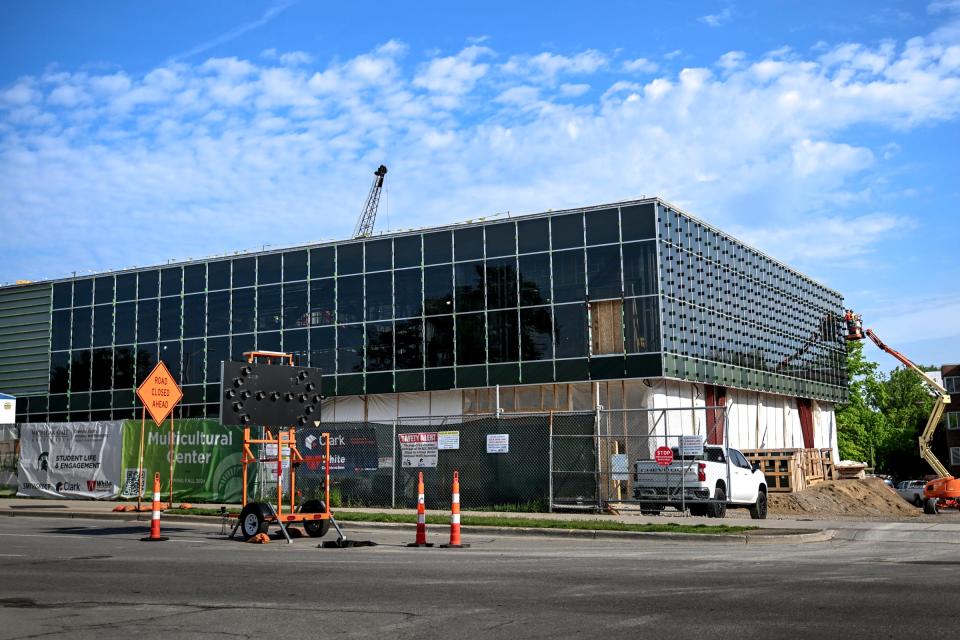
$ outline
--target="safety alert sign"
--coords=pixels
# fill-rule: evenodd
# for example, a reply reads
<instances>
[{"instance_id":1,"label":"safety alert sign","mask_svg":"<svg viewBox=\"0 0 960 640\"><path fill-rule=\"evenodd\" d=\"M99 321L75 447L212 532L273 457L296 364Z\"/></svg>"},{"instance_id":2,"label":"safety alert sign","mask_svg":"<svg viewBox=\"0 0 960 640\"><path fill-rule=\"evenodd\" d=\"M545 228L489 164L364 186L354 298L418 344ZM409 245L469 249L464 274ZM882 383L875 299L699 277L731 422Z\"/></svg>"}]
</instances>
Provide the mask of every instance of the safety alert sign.
<instances>
[{"instance_id":1,"label":"safety alert sign","mask_svg":"<svg viewBox=\"0 0 960 640\"><path fill-rule=\"evenodd\" d=\"M436 467L438 458L438 434L434 432L423 432L419 433L398 434L401 449L402 467L408 468L425 467Z\"/></svg>"}]
</instances>

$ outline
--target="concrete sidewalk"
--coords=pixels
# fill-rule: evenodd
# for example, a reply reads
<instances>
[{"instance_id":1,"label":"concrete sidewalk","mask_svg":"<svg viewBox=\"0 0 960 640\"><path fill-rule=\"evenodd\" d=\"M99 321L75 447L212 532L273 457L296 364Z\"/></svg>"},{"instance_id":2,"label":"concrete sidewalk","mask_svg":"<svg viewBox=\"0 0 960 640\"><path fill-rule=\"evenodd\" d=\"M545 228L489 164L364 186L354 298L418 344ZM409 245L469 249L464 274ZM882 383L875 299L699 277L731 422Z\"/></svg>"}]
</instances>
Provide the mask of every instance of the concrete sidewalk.
<instances>
[{"instance_id":1,"label":"concrete sidewalk","mask_svg":"<svg viewBox=\"0 0 960 640\"><path fill-rule=\"evenodd\" d=\"M818 539L833 538L843 540L960 544L960 513L944 513L938 516L923 516L911 521L869 521L854 519L793 519L774 517L764 520L753 520L737 511L733 517L718 519L686 516L678 513L658 516L647 516L629 513L614 515L587 513L524 513L463 511L462 516L487 516L503 518L531 518L562 521L576 520L587 521L598 520L631 524L660 524L664 523L745 526L755 526L761 529L763 538L783 534L795 535L799 532L829 532L828 536L820 535ZM86 500L54 500L2 498L0 502L0 516L118 518L127 519L136 518L138 514L129 512L112 512L117 505L136 503ZM416 514L416 509L394 509L343 508L339 511L364 513ZM240 505L206 504L192 503L192 507L219 510L223 506L234 513L240 510ZM171 514L163 518L173 520L211 521L211 517L179 516ZM426 514L444 517L450 514L445 510L428 510ZM572 535L569 530L537 529L538 532L560 532L564 535ZM520 533L514 528L497 529L504 533ZM362 526L375 526L379 523L363 522ZM145 500L142 505L149 508L150 502ZM414 526L401 524L389 526L402 527ZM149 518L148 513L139 515Z\"/></svg>"}]
</instances>

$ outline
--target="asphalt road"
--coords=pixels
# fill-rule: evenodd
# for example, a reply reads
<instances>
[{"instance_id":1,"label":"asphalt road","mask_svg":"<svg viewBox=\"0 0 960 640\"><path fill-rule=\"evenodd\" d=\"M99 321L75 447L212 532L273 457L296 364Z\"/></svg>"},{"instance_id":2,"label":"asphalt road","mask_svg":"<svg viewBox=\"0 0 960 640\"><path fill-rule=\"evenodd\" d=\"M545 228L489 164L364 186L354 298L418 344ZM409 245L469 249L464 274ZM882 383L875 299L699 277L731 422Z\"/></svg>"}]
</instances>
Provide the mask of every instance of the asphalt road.
<instances>
[{"instance_id":1,"label":"asphalt road","mask_svg":"<svg viewBox=\"0 0 960 640\"><path fill-rule=\"evenodd\" d=\"M376 540L379 546L353 549L320 549L312 538L256 546L223 539L218 525L165 525L168 542L143 543L144 524L72 519L0 517L0 639L57 637L96 638L242 637L247 638L562 638L566 637L643 638L957 638L955 603L960 590L960 545L864 542L746 545L742 544L563 539L531 536L466 537L472 549L405 549L410 532L348 529L352 537ZM430 533L440 543L438 527Z\"/></svg>"}]
</instances>

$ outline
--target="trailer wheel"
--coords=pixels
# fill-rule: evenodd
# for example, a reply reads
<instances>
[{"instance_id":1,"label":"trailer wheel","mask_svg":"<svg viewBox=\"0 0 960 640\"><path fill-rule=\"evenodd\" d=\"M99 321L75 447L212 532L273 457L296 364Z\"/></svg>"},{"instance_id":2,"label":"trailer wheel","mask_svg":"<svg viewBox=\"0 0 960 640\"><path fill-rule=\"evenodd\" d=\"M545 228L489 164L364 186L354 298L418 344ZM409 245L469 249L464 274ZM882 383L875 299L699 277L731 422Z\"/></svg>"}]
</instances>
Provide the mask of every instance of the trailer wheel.
<instances>
[{"instance_id":1,"label":"trailer wheel","mask_svg":"<svg viewBox=\"0 0 960 640\"><path fill-rule=\"evenodd\" d=\"M330 522L327 518L323 520L306 520L302 522L305 530L310 537L323 537L328 531L330 527ZM323 502L318 500L308 500L301 505L300 509L300 513L321 513L327 511Z\"/></svg>"},{"instance_id":2,"label":"trailer wheel","mask_svg":"<svg viewBox=\"0 0 960 640\"><path fill-rule=\"evenodd\" d=\"M925 514L934 515L938 514L937 498L925 498L923 505L923 510Z\"/></svg>"},{"instance_id":3,"label":"trailer wheel","mask_svg":"<svg viewBox=\"0 0 960 640\"><path fill-rule=\"evenodd\" d=\"M717 486L715 492L714 501L708 507L708 517L721 518L725 516L727 507L725 489L721 486Z\"/></svg>"},{"instance_id":4,"label":"trailer wheel","mask_svg":"<svg viewBox=\"0 0 960 640\"><path fill-rule=\"evenodd\" d=\"M266 533L268 529L269 523L266 518L268 514L267 506L262 503L249 503L242 509L239 518L241 536L246 540L260 533Z\"/></svg>"}]
</instances>

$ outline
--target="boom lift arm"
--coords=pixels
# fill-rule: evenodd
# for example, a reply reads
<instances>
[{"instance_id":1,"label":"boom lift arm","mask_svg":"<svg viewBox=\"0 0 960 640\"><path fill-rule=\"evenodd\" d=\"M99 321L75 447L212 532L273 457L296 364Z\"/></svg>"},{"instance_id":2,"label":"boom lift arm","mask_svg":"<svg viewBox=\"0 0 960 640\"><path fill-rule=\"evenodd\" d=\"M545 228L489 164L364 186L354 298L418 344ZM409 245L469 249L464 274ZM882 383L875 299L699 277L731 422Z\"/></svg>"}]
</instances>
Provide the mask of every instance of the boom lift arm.
<instances>
[{"instance_id":1,"label":"boom lift arm","mask_svg":"<svg viewBox=\"0 0 960 640\"><path fill-rule=\"evenodd\" d=\"M921 456L933 469L940 478L953 478L948 470L936 457L931 450L930 445L935 430L943 414L945 405L950 403L950 396L946 389L910 360L902 354L884 343L871 329L863 330L860 316L848 310L845 315L845 320L847 327L846 340L862 340L865 336L870 338L881 350L889 354L918 375L935 398L934 406L919 439L919 447Z\"/></svg>"}]
</instances>

